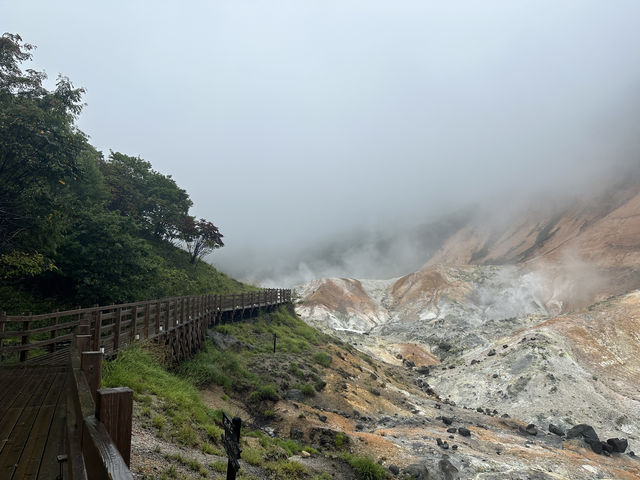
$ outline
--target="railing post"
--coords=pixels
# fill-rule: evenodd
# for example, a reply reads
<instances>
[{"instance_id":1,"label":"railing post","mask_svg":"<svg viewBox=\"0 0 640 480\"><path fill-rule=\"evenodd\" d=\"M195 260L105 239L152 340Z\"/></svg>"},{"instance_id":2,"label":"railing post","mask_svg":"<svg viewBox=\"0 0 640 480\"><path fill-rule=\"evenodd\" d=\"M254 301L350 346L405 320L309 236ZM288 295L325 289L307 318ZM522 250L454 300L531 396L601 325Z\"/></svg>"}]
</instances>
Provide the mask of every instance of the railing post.
<instances>
[{"instance_id":1,"label":"railing post","mask_svg":"<svg viewBox=\"0 0 640 480\"><path fill-rule=\"evenodd\" d=\"M113 352L114 354L118 352L120 343L120 335L122 316L122 310L120 306L116 310L115 321L113 335Z\"/></svg>"},{"instance_id":2,"label":"railing post","mask_svg":"<svg viewBox=\"0 0 640 480\"><path fill-rule=\"evenodd\" d=\"M91 340L91 336L89 335L77 335L75 336L76 340L76 347L78 352L81 353L90 349Z\"/></svg>"},{"instance_id":3,"label":"railing post","mask_svg":"<svg viewBox=\"0 0 640 480\"><path fill-rule=\"evenodd\" d=\"M0 334L4 333L5 329L6 320L6 316L7 316L5 311L1 311L3 312L0 312ZM4 360L3 343L4 338L0 335L0 361Z\"/></svg>"},{"instance_id":4,"label":"railing post","mask_svg":"<svg viewBox=\"0 0 640 480\"><path fill-rule=\"evenodd\" d=\"M106 429L128 467L130 466L131 441L133 398L133 390L127 387L118 387L120 388L98 389L96 395L95 416L104 424Z\"/></svg>"},{"instance_id":5,"label":"railing post","mask_svg":"<svg viewBox=\"0 0 640 480\"><path fill-rule=\"evenodd\" d=\"M145 338L149 338L150 320L150 304L148 301L145 306L144 319L144 334Z\"/></svg>"},{"instance_id":6,"label":"railing post","mask_svg":"<svg viewBox=\"0 0 640 480\"><path fill-rule=\"evenodd\" d=\"M96 395L97 390L100 389L103 357L104 354L100 351L81 351L81 368L87 380L94 402L97 400Z\"/></svg>"},{"instance_id":7,"label":"railing post","mask_svg":"<svg viewBox=\"0 0 640 480\"><path fill-rule=\"evenodd\" d=\"M94 331L93 350L100 350L101 333L102 327L102 318L101 311L97 305L92 314L94 317L94 326L95 330Z\"/></svg>"},{"instance_id":8,"label":"railing post","mask_svg":"<svg viewBox=\"0 0 640 480\"><path fill-rule=\"evenodd\" d=\"M23 335L21 341L21 346L25 346L29 344L29 336L28 331L30 327L31 321L23 322L23 333L26 333L26 335ZM28 357L28 350L26 349L20 351L20 362L26 361ZM29 312L27 317L32 318L32 312Z\"/></svg>"},{"instance_id":9,"label":"railing post","mask_svg":"<svg viewBox=\"0 0 640 480\"><path fill-rule=\"evenodd\" d=\"M54 353L56 350L56 346L55 342L54 342L49 345L49 349L50 353ZM53 340L56 338L57 334L57 330L53 329L50 333L50 339ZM54 325L58 324L59 317L55 315L54 320ZM60 310L56 309L55 311L56 313Z\"/></svg>"},{"instance_id":10,"label":"railing post","mask_svg":"<svg viewBox=\"0 0 640 480\"><path fill-rule=\"evenodd\" d=\"M136 339L137 323L137 307L135 304L131 309L131 314L130 335L130 343L132 344L134 343Z\"/></svg>"},{"instance_id":11,"label":"railing post","mask_svg":"<svg viewBox=\"0 0 640 480\"><path fill-rule=\"evenodd\" d=\"M161 322L161 309L162 303L159 299L156 303L156 307L155 314L156 318L155 319L155 334L159 334L160 330Z\"/></svg>"}]
</instances>

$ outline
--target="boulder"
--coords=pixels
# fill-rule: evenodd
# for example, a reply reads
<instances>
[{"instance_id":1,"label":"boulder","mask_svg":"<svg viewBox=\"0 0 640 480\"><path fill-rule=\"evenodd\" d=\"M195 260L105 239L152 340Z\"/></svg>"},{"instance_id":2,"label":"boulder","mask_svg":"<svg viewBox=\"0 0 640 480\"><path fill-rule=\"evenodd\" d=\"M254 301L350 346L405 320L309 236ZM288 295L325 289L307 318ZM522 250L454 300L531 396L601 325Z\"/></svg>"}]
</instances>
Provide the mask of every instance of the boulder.
<instances>
[{"instance_id":1,"label":"boulder","mask_svg":"<svg viewBox=\"0 0 640 480\"><path fill-rule=\"evenodd\" d=\"M402 470L403 478L406 478L416 480L430 480L429 472L427 468L424 464L415 463L408 466Z\"/></svg>"},{"instance_id":2,"label":"boulder","mask_svg":"<svg viewBox=\"0 0 640 480\"><path fill-rule=\"evenodd\" d=\"M463 436L466 437L470 437L471 435L471 434L470 430L464 427L459 427L458 429L458 433Z\"/></svg>"},{"instance_id":3,"label":"boulder","mask_svg":"<svg viewBox=\"0 0 640 480\"><path fill-rule=\"evenodd\" d=\"M216 331L208 330L207 333L207 337L210 339L217 349L222 350L227 350L238 351L242 349L242 343L236 338L233 335L225 334Z\"/></svg>"},{"instance_id":4,"label":"boulder","mask_svg":"<svg viewBox=\"0 0 640 480\"><path fill-rule=\"evenodd\" d=\"M451 425L453 422L453 418L444 416L441 417L441 418L444 424L447 425Z\"/></svg>"},{"instance_id":5,"label":"boulder","mask_svg":"<svg viewBox=\"0 0 640 480\"><path fill-rule=\"evenodd\" d=\"M611 439L607 439L606 443L612 447L613 451L613 452L620 453L624 453L628 447L628 443L627 439L615 438L609 438Z\"/></svg>"}]
</instances>

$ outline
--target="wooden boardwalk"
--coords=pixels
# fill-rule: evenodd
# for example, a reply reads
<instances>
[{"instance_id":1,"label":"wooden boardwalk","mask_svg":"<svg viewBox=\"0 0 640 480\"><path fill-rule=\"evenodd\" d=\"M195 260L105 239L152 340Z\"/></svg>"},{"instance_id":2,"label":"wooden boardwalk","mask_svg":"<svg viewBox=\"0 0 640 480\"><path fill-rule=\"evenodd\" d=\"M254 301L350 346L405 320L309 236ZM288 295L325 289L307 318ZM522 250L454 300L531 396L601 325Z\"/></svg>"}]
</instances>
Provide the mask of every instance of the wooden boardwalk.
<instances>
[{"instance_id":1,"label":"wooden boardwalk","mask_svg":"<svg viewBox=\"0 0 640 480\"><path fill-rule=\"evenodd\" d=\"M36 366L24 366L0 369L0 478L4 480L21 479L57 479L60 469L57 457L65 454L66 401L65 386L68 375L68 368L63 365Z\"/></svg>"},{"instance_id":2,"label":"wooden boardwalk","mask_svg":"<svg viewBox=\"0 0 640 480\"><path fill-rule=\"evenodd\" d=\"M167 361L177 363L195 354L203 346L208 326L227 321L237 321L290 302L291 290L266 289L245 294L192 296L72 310L39 315L9 316L0 311L0 457L0 480L27 479L59 479L62 460L63 478L85 480L109 478L116 480L133 480L127 467L129 462L132 393L131 389L100 389L102 356L114 356L121 349L142 341L154 341L164 345L167 355ZM118 419L118 413L128 409L128 420ZM128 395L123 390L129 390L128 406L117 402ZM104 401L96 401L96 395Z\"/></svg>"}]
</instances>

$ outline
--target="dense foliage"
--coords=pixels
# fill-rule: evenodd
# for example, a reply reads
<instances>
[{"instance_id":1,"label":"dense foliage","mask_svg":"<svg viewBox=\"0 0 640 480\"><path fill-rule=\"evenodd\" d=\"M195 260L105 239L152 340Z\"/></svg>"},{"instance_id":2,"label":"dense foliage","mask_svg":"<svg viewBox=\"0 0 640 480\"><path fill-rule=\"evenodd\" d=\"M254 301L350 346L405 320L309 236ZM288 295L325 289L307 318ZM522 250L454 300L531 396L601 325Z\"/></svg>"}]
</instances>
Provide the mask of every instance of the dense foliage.
<instances>
[{"instance_id":1,"label":"dense foliage","mask_svg":"<svg viewBox=\"0 0 640 480\"><path fill-rule=\"evenodd\" d=\"M201 260L204 255L223 245L218 228L206 219L197 220L188 214L192 203L187 193L169 176L155 171L147 160L112 151L106 159L90 145L86 135L78 129L75 122L82 108L82 89L75 88L67 78L59 76L55 90L49 91L43 85L46 75L42 72L21 68L21 64L31 58L32 45L25 44L18 35L4 34L0 40L0 309L13 313L29 310L37 311L57 307L124 302L139 299L174 295L236 291L245 287L223 275ZM188 247L188 252L175 245Z\"/></svg>"}]
</instances>

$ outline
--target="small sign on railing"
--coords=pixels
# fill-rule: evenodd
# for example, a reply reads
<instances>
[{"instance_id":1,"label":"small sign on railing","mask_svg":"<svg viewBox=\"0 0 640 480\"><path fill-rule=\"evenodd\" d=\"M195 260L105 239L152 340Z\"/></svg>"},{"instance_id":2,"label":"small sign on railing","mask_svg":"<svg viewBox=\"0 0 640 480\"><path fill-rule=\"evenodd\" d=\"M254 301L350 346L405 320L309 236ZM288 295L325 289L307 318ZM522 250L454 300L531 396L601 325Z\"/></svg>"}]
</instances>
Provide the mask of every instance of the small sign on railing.
<instances>
[{"instance_id":1,"label":"small sign on railing","mask_svg":"<svg viewBox=\"0 0 640 480\"><path fill-rule=\"evenodd\" d=\"M230 419L223 411L223 425L225 433L221 435L222 442L228 457L227 473L226 480L235 480L237 471L240 469L239 461L242 450L240 447L240 441L241 419L237 417Z\"/></svg>"}]
</instances>

